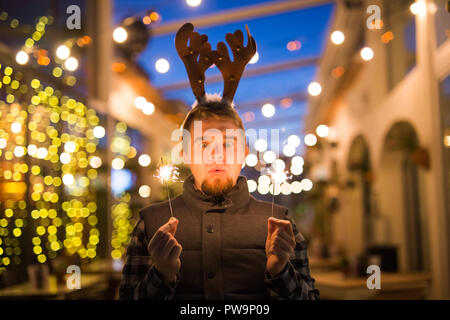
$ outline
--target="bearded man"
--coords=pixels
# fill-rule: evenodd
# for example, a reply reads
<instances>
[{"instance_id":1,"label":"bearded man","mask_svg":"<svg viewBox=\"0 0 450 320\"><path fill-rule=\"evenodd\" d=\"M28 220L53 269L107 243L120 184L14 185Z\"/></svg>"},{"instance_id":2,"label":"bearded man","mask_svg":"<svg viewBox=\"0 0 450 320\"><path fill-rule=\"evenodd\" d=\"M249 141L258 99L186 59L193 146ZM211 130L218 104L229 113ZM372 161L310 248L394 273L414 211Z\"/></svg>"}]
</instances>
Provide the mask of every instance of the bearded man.
<instances>
[{"instance_id":1,"label":"bearded man","mask_svg":"<svg viewBox=\"0 0 450 320\"><path fill-rule=\"evenodd\" d=\"M178 31L176 42L178 52L185 63L197 102L182 123L183 135L182 155L192 174L183 182L183 193L171 201L150 205L140 211L140 218L133 232L131 241L127 251L120 292L120 299L158 299L162 300L179 299L200 300L204 299L243 300L274 299L319 299L319 293L310 274L307 253L307 243L290 217L287 208L273 203L256 200L249 192L246 177L239 175L248 151L242 121L231 102L244 66L256 50L256 45L248 30L249 42L246 48L242 46L241 33L227 34L227 40L235 54L235 61L243 60L240 66L221 64L228 61L220 42L217 51L211 51L203 36L193 32L193 26L187 23ZM205 93L200 81L194 80L213 63L220 67L226 83L222 99L209 98ZM183 51L187 38L191 39L191 44L187 51ZM170 204L176 217L171 217ZM209 61L199 67L202 61Z\"/></svg>"}]
</instances>

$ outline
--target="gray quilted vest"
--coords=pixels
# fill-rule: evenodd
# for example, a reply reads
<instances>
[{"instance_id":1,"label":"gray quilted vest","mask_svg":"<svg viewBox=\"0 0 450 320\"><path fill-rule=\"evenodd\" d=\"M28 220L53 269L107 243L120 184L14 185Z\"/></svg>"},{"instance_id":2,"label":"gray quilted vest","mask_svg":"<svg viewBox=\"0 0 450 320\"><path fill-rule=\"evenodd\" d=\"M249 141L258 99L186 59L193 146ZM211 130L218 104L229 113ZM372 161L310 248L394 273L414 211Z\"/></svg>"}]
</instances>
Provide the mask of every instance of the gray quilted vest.
<instances>
[{"instance_id":1,"label":"gray quilted vest","mask_svg":"<svg viewBox=\"0 0 450 320\"><path fill-rule=\"evenodd\" d=\"M183 194L172 200L172 204L174 215L179 221L175 237L183 248L180 258L181 262L181 268L180 281L176 289L174 299L223 299L227 300L238 299L269 299L268 293L264 283L266 259L265 250L265 243L267 235L267 220L271 215L272 203L257 200L249 194L246 177L240 175L236 184L230 192L222 199L216 199L208 197L194 188L194 180L192 175L185 180L183 187ZM151 205L143 209L140 213L145 223L146 234L150 239L159 227L167 222L171 216L168 202ZM282 219L287 217L287 208L274 204L274 217Z\"/></svg>"}]
</instances>

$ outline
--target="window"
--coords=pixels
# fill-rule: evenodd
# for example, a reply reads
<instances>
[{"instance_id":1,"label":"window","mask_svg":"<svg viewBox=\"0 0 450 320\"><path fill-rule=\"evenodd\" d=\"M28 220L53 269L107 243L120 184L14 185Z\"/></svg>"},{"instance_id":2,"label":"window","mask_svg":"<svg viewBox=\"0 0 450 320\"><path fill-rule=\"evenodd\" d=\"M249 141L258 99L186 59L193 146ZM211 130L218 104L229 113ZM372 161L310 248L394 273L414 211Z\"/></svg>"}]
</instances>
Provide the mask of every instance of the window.
<instances>
[{"instance_id":1,"label":"window","mask_svg":"<svg viewBox=\"0 0 450 320\"><path fill-rule=\"evenodd\" d=\"M446 6L448 0L435 0L436 9L435 18L436 37L437 47L443 44L446 40L450 38L450 14Z\"/></svg>"},{"instance_id":2,"label":"window","mask_svg":"<svg viewBox=\"0 0 450 320\"><path fill-rule=\"evenodd\" d=\"M443 146L443 161L445 177L445 182L444 189L446 202L446 206L447 226L450 222L450 76L448 76L440 82L440 105L442 124L442 139L441 146Z\"/></svg>"},{"instance_id":3,"label":"window","mask_svg":"<svg viewBox=\"0 0 450 320\"><path fill-rule=\"evenodd\" d=\"M409 7L410 1L401 0L399 1L386 1L385 13L386 17L386 32L390 31L393 35L392 40L386 43L388 52L387 57L388 77L389 89L391 90L413 69L416 64L416 32L415 17L410 11Z\"/></svg>"}]
</instances>

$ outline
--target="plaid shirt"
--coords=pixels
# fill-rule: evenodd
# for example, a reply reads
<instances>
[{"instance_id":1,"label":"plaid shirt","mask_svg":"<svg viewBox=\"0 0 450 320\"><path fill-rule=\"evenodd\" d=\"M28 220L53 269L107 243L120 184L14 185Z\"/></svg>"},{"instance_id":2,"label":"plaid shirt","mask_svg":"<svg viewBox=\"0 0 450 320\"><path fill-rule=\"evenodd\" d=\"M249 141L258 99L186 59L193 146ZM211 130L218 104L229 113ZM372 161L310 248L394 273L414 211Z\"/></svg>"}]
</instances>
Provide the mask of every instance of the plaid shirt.
<instances>
[{"instance_id":1,"label":"plaid shirt","mask_svg":"<svg viewBox=\"0 0 450 320\"><path fill-rule=\"evenodd\" d=\"M126 261L122 273L123 274L119 292L119 299L139 299L170 300L174 297L176 288L180 280L180 273L178 273L176 282L168 283L164 281L162 276L153 265L148 253L147 248L149 241L144 229L144 221L140 219L133 231L131 241L126 254ZM268 298L279 300L286 300L284 299L296 300L319 299L319 292L314 286L315 281L310 275L307 251L307 245L306 241L298 231L293 221L289 218L292 225L296 241L295 251L293 256L277 277L272 278L266 269L264 282L268 290Z\"/></svg>"}]
</instances>

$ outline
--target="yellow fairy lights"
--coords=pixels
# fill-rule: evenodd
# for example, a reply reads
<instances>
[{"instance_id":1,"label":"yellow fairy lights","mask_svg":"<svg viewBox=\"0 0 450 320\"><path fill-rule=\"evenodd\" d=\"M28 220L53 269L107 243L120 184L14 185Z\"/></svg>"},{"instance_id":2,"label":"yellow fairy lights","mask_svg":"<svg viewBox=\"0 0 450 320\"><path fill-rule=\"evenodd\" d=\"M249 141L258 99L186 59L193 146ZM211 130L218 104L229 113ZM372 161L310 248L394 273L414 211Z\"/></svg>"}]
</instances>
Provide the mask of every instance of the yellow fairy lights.
<instances>
[{"instance_id":1,"label":"yellow fairy lights","mask_svg":"<svg viewBox=\"0 0 450 320\"><path fill-rule=\"evenodd\" d=\"M111 242L112 248L111 255L113 259L120 259L125 253L125 248L129 243L130 239L130 235L133 229L133 225L130 218L132 217L131 211L129 206L129 202L131 198L129 193L125 193L122 197L118 198L119 203L118 203L112 207L113 225L113 230Z\"/></svg>"},{"instance_id":2,"label":"yellow fairy lights","mask_svg":"<svg viewBox=\"0 0 450 320\"><path fill-rule=\"evenodd\" d=\"M2 165L0 171L0 185L2 189L0 200L0 273L10 265L21 263L22 251L29 248L34 254L37 262L43 263L57 256L58 252L63 250L68 254L77 254L83 259L94 259L97 255L97 246L100 240L100 232L97 228L98 219L96 213L95 192L90 189L92 185L91 180L98 178L97 170L102 162L97 152L98 139L92 133L94 128L99 125L99 119L95 111L86 107L82 102L63 95L60 91L42 83L39 79L32 79L28 83L23 82L21 72L15 72L9 65L0 70L1 90L7 90L6 101L0 100L0 161ZM23 243L21 247L24 229L27 225L31 233L32 245ZM73 183L68 187L64 184L66 176L73 176ZM45 20L37 24L38 33L44 32ZM21 96L29 90L33 90L27 102ZM93 158L94 166L90 166L89 161Z\"/></svg>"},{"instance_id":3,"label":"yellow fairy lights","mask_svg":"<svg viewBox=\"0 0 450 320\"><path fill-rule=\"evenodd\" d=\"M0 171L0 273L8 266L21 263L21 254L25 251L32 252L34 262L45 263L62 253L78 255L82 259L96 259L99 245L104 238L98 227L99 220L95 187L105 161L98 149L98 144L106 133L96 112L74 97L69 97L45 80L28 78L10 66L0 65L0 161L2 165ZM17 62L45 65L54 64L48 71L62 83L73 87L78 80L67 71L76 69L76 61L69 56L57 57L36 46L46 33L47 26L52 23L52 17L40 17L22 48L18 49ZM130 193L123 192L114 196L115 203L112 208L113 228L111 256L116 259L123 257L134 225ZM127 133L128 129L125 123L118 122L114 139L107 147L111 149L119 165L117 170L125 170L131 165L127 162L141 154L131 143L131 138ZM17 28L20 23L17 19L8 19L11 28ZM141 195L149 197L150 191L145 184L141 190ZM0 12L0 21L8 20L6 12ZM73 46L64 43L70 51Z\"/></svg>"},{"instance_id":4,"label":"yellow fairy lights","mask_svg":"<svg viewBox=\"0 0 450 320\"><path fill-rule=\"evenodd\" d=\"M116 203L112 206L112 212L113 228L111 242L112 251L111 252L111 257L115 260L119 260L124 256L126 248L130 241L130 236L135 222L133 219L133 215L130 206L131 195L128 192L122 191L118 193L114 193L114 198ZM131 139L127 134L128 129L125 123L121 122L117 122L115 129L115 133L110 148L114 155L111 165L114 170L119 172L125 168L127 160L136 156L136 149L131 146Z\"/></svg>"},{"instance_id":5,"label":"yellow fairy lights","mask_svg":"<svg viewBox=\"0 0 450 320\"><path fill-rule=\"evenodd\" d=\"M24 113L20 105L16 103L10 103L7 97L6 102L0 100L0 161L2 161L2 165L0 169L0 204L1 208L0 215L0 274L9 264L21 264L21 254L20 241L23 235L23 229L26 225L27 208L27 204L24 200L26 197L27 185L24 180L25 174L28 170L28 166L22 161L27 149L23 146L24 140L22 135L23 126L27 116L26 112ZM21 79L21 75L13 74L13 69L10 67L5 67L3 71L5 76L14 79L9 86L2 87L12 94L21 85L17 79Z\"/></svg>"}]
</instances>

